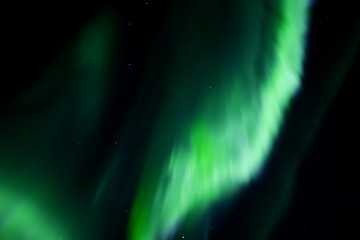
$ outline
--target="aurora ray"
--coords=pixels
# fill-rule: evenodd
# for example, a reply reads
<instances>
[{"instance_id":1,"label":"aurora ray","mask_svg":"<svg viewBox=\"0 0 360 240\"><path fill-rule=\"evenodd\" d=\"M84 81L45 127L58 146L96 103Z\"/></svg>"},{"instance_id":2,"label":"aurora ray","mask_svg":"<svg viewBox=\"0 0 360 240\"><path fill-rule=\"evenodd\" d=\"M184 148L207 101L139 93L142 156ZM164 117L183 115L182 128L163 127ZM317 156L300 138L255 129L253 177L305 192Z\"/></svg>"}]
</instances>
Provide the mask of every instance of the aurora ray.
<instances>
[{"instance_id":1,"label":"aurora ray","mask_svg":"<svg viewBox=\"0 0 360 240\"><path fill-rule=\"evenodd\" d=\"M137 197L134 204L129 229L129 240L140 240L167 239L183 222L190 221L189 216L200 216L215 202L240 190L253 178L257 176L266 163L266 158L279 131L286 111L300 86L305 39L307 26L308 4L304 1L281 0L277 2L278 9L274 18L273 34L265 37L273 37L271 50L267 50L273 53L265 74L261 74L250 68L256 64L256 57L247 60L248 68L241 66L241 59L236 59L235 64L222 70L217 86L207 87L209 92L198 104L192 118L186 120L182 126L176 126L177 130L171 130L169 134L174 140L170 153L164 160L158 160L156 152L160 145L159 136L154 136L149 152L148 162ZM163 110L164 114L159 118L158 131L175 116L181 117L181 103L177 103L178 92L188 87L200 77L205 78L211 74L203 72L207 69L200 68L190 71L180 74L169 88L169 99L173 99ZM152 172L156 161L164 161L163 167L157 172ZM194 33L186 35L195 39L198 35ZM179 65L184 64L185 58L181 58ZM188 39L184 38L182 44L186 45ZM238 5L233 2L232 6L235 10ZM190 54L190 46L184 54ZM231 16L239 21L241 17ZM199 29L192 26L194 32ZM180 83L183 76L185 83ZM262 34L260 29L257 38ZM234 55L238 50L234 49Z\"/></svg>"}]
</instances>

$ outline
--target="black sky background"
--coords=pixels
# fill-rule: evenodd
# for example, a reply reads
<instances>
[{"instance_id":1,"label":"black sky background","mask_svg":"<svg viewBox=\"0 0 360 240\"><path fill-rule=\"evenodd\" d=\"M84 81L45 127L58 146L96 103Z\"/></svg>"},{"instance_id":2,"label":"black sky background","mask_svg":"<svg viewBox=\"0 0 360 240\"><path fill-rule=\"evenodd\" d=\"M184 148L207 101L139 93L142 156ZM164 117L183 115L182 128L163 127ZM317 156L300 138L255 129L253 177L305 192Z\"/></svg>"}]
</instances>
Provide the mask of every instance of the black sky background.
<instances>
[{"instance_id":1,"label":"black sky background","mask_svg":"<svg viewBox=\"0 0 360 240\"><path fill-rule=\"evenodd\" d=\"M346 74L341 88L327 111L311 145L299 166L293 191L293 197L288 209L272 233L271 239L335 239L360 239L358 228L360 222L359 179L360 168L359 159L359 83L360 75L359 68L360 56L357 52L356 57ZM33 1L22 3L20 12L21 28L16 30L19 42L19 52L15 51L13 56L7 59L10 66L4 73L11 72L10 79L2 81L0 110L6 109L7 103L20 96L35 83L44 71L64 48L71 43L76 34L93 18L104 5L103 1L56 1L46 3ZM349 45L358 36L360 24L360 12L354 1L317 1L313 8L304 80L304 88L313 89L300 96L301 102L299 109L311 106L312 99L316 99L316 93L326 87L326 76L333 73L335 67L344 64L342 54L349 50ZM119 67L119 74L126 74L125 78L131 80L125 98L129 106L123 106L123 111L127 112L142 84L146 60L150 50L153 38L166 23L169 13L170 1L150 1L147 6L144 1L119 1L115 4L123 15L121 22L124 32L124 42L122 56L124 60ZM256 183L245 199L240 201L236 208L229 215L219 218L219 222L210 234L210 239L235 239L246 227L246 218L239 219L239 214L244 214L243 208L251 205L254 198L259 196L254 191L262 191L264 196L273 197L274 186L265 181L272 177L265 177ZM291 141L297 137L294 129L281 141ZM307 117L294 114L292 121L296 122L297 117ZM129 71L127 63L131 63L135 66ZM288 151L285 146L276 151ZM256 219L257 223L261 226L261 219ZM280 169L278 164L273 169ZM255 214L249 210L248 215ZM130 21L133 26L127 26Z\"/></svg>"}]
</instances>

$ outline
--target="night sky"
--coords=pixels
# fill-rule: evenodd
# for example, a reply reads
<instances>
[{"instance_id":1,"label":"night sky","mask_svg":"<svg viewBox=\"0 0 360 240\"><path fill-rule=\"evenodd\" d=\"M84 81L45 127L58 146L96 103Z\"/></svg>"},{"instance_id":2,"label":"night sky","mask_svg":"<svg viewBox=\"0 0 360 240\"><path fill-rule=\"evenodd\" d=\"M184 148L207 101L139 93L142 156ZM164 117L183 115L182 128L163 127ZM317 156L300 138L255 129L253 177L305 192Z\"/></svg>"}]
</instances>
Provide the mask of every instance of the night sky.
<instances>
[{"instance_id":1,"label":"night sky","mask_svg":"<svg viewBox=\"0 0 360 240\"><path fill-rule=\"evenodd\" d=\"M1 60L5 61L0 90L0 240L96 240L125 239L129 240L218 239L360 239L358 228L360 214L358 145L359 122L358 89L360 53L360 8L353 2L289 0L246 0L90 1L56 1L19 3L18 9L6 23L7 38L12 43L6 46Z\"/></svg>"}]
</instances>

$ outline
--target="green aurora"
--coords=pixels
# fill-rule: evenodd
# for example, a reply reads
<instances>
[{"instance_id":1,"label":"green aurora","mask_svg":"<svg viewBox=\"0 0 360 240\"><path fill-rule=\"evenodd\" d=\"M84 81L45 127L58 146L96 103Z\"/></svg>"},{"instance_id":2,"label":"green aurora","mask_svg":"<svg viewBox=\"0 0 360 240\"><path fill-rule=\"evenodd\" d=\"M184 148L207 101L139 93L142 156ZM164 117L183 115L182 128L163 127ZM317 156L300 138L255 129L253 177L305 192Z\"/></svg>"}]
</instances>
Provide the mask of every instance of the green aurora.
<instances>
[{"instance_id":1,"label":"green aurora","mask_svg":"<svg viewBox=\"0 0 360 240\"><path fill-rule=\"evenodd\" d=\"M252 1L218 0L210 1L174 0L170 5L168 20L148 43L154 47L147 54L145 69L130 103L122 99L117 104L120 118L111 118L112 110L110 97L119 85L124 96L128 90L128 81L118 66L128 64L124 56L127 35L123 25L125 10L107 6L83 28L82 33L61 52L30 88L11 99L0 112L0 240L92 240L115 239L142 240L175 239L187 232L187 239L208 239L207 234L196 235L203 225L207 228L211 220L205 220L215 212L214 207L220 203L225 208L264 172L276 141L280 137L295 98L302 89L303 66L306 58L308 23L311 16L309 1L281 0L256 0ZM301 114L308 116L308 122L299 119L298 128L307 130L294 141L292 157L278 181L286 181L286 188L277 188L278 197L270 207L259 200L257 211L261 213L248 220L251 239L267 239L288 203L299 161L307 149L327 108L334 97L354 57L360 38L359 30L343 53L337 55L342 62L329 71L320 85L327 88L317 92L313 102Z\"/></svg>"},{"instance_id":2,"label":"green aurora","mask_svg":"<svg viewBox=\"0 0 360 240\"><path fill-rule=\"evenodd\" d=\"M260 74L255 71L257 48L261 47L262 42L251 46L253 51L248 54L247 66L243 66L244 53L237 50L234 44L231 67L224 66L218 71L201 67L191 72L178 70L174 82L183 82L170 87L170 105L166 106L155 136L170 121L169 116L178 115L178 109L174 110L178 96L176 92L191 87L202 75L215 84L202 85L210 93L205 93L191 119L174 131L175 139L170 154L160 170L160 177L153 169L144 178L134 204L130 228L130 240L141 240L167 239L176 228L191 216L201 214L210 208L211 204L240 189L260 173L273 142L280 129L284 116L292 98L300 86L308 13L308 6L305 1L278 1L278 14L271 24L272 32L262 37L271 39L272 48L266 49L269 53L260 53L270 59L265 74ZM192 32L184 36L191 36L191 40L185 37L179 45L187 46L178 58L189 63L185 68L198 62L207 62L207 56L195 55L200 52L209 52L208 46L191 46L196 38L202 43L204 33L196 23L197 18L208 17L209 13L203 12L204 16L197 15L195 19L190 20ZM234 27L244 21L243 16L233 15ZM258 39L261 35L263 30L254 28L251 38ZM154 136L152 148L156 149L164 145ZM160 156L150 154L148 165L154 164ZM243 5L234 2L231 6L234 12ZM250 3L251 7L257 9L256 3ZM212 8L217 9L221 7L213 4ZM250 15L245 21L252 20ZM176 66L185 64L180 61Z\"/></svg>"},{"instance_id":3,"label":"green aurora","mask_svg":"<svg viewBox=\"0 0 360 240\"><path fill-rule=\"evenodd\" d=\"M117 36L116 17L111 9L107 8L89 24L72 44L55 61L32 88L9 104L10 113L1 118L0 155L1 160L0 175L0 240L17 240L28 239L45 240L56 239L73 240L90 239L89 235L95 235L85 228L92 223L84 218L87 204L83 204L84 198L81 194L74 198L71 194L77 191L79 181L76 176L82 169L82 159L92 159L84 153L88 151L87 139L94 137L94 129L99 128L99 121L104 103L104 96L108 87L112 56ZM66 142L62 139L71 139ZM15 130L17 134L11 132Z\"/></svg>"}]
</instances>

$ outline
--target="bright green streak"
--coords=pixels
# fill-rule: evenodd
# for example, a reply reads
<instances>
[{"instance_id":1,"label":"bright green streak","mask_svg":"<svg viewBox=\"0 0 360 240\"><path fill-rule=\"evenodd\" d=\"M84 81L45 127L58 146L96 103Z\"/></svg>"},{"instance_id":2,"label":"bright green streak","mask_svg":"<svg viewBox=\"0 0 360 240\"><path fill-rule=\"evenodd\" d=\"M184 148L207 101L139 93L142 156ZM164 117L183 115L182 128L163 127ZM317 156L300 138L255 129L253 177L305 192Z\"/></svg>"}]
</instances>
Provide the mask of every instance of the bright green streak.
<instances>
[{"instance_id":1,"label":"bright green streak","mask_svg":"<svg viewBox=\"0 0 360 240\"><path fill-rule=\"evenodd\" d=\"M177 140L172 149L169 159L160 173L159 178L154 180L145 178L134 205L130 223L129 236L131 240L149 240L163 238L170 235L178 225L189 220L189 216L198 216L209 208L214 202L239 190L253 178L257 176L264 165L274 140L280 129L287 108L300 85L300 79L302 71L303 51L308 12L306 1L282 0L279 5L280 20L274 30L276 37L273 44L274 55L272 59L270 71L260 79L255 73L244 76L238 72L231 78L223 80L225 88L214 96L208 95L204 100L186 130L177 134ZM259 82L259 87L250 88L248 82ZM149 161L156 161L153 156Z\"/></svg>"}]
</instances>

